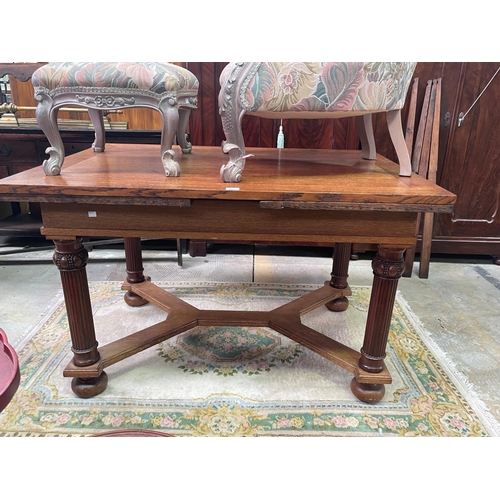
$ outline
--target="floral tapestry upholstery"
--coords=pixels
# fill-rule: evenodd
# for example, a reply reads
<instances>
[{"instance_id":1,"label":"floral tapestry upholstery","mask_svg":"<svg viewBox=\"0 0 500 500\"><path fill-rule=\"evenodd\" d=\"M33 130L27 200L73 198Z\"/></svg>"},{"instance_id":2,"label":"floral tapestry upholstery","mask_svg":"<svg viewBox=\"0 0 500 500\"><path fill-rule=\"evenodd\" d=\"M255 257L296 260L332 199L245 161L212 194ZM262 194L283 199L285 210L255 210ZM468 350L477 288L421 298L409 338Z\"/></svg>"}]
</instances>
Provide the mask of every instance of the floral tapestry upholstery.
<instances>
[{"instance_id":1,"label":"floral tapestry upholstery","mask_svg":"<svg viewBox=\"0 0 500 500\"><path fill-rule=\"evenodd\" d=\"M254 65L253 73L248 75L240 90L240 98L247 113L265 114L274 113L302 112L306 115L321 112L341 112L352 115L402 109L416 64L411 62L261 62ZM231 74L235 63L230 63L224 70L221 76L221 87Z\"/></svg>"},{"instance_id":2,"label":"floral tapestry upholstery","mask_svg":"<svg viewBox=\"0 0 500 500\"><path fill-rule=\"evenodd\" d=\"M166 92L185 90L197 90L199 85L197 78L188 70L170 63L144 62L52 62L35 71L32 77L33 87L41 87L51 90L63 87L101 87L127 89L140 89L159 94Z\"/></svg>"}]
</instances>

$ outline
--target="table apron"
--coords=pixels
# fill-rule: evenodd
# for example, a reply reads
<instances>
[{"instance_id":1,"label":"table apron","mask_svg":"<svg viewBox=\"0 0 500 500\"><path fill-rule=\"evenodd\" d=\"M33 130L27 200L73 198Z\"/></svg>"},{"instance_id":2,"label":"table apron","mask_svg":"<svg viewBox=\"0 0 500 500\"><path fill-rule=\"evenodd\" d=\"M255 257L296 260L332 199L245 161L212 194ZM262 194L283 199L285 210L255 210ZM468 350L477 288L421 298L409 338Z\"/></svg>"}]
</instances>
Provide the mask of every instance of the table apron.
<instances>
[{"instance_id":1,"label":"table apron","mask_svg":"<svg viewBox=\"0 0 500 500\"><path fill-rule=\"evenodd\" d=\"M209 239L255 241L261 240L272 241L316 242L359 242L402 245L409 247L416 242L415 231L418 213L413 212L326 210L296 210L292 209L270 210L260 208L258 201L194 200L190 206L182 207L131 205L126 204L114 205L69 203L41 204L43 223L41 233L50 239L80 236L96 236Z\"/></svg>"}]
</instances>

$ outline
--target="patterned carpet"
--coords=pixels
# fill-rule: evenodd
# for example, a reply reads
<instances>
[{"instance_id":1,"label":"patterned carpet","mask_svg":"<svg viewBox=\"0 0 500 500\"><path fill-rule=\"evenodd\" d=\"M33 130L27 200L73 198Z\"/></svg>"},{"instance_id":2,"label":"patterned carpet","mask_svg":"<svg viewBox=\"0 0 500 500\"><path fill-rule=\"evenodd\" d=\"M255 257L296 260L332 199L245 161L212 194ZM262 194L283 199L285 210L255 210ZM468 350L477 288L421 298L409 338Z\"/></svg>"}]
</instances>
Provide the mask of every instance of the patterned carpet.
<instances>
[{"instance_id":1,"label":"patterned carpet","mask_svg":"<svg viewBox=\"0 0 500 500\"><path fill-rule=\"evenodd\" d=\"M18 349L21 369L21 386L11 403L0 415L0 436L83 436L116 429L148 429L180 436L491 436L497 433L475 397L457 379L444 359L439 360L405 304L398 298L393 314L386 361L393 380L381 402L371 405L360 402L349 392L351 374L296 343L267 328L233 327L198 327L107 368L110 383L103 393L91 399L78 399L70 389L70 380L61 375L72 355L63 300L59 298ZM200 309L270 310L318 287L307 285L172 283L162 282L161 286ZM97 336L101 345L163 320L167 314L149 304L139 308L130 308L124 303L121 282L92 282L90 286ZM370 287L355 287L347 311L333 314L323 306L302 317L305 324L357 350L361 347L370 293Z\"/></svg>"}]
</instances>

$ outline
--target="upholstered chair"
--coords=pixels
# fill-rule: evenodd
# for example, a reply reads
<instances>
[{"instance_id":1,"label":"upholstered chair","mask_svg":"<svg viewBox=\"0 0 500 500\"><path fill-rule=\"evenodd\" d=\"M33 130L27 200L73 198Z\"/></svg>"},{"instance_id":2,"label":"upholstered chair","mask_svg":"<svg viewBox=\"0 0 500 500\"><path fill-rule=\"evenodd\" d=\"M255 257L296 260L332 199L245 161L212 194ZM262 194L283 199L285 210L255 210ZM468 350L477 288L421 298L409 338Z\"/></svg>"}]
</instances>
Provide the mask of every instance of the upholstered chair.
<instances>
[{"instance_id":1,"label":"upholstered chair","mask_svg":"<svg viewBox=\"0 0 500 500\"><path fill-rule=\"evenodd\" d=\"M232 62L225 67L220 77L219 111L226 139L222 144L223 152L229 154L229 160L221 169L221 177L226 182L240 182L247 157L241 126L244 114L267 118L297 119L318 119L356 116L362 149L362 158L375 159L376 150L372 121L373 113L386 113L389 132L399 160L401 176L411 176L410 157L404 140L401 118L401 113L416 64L411 62Z\"/></svg>"}]
</instances>

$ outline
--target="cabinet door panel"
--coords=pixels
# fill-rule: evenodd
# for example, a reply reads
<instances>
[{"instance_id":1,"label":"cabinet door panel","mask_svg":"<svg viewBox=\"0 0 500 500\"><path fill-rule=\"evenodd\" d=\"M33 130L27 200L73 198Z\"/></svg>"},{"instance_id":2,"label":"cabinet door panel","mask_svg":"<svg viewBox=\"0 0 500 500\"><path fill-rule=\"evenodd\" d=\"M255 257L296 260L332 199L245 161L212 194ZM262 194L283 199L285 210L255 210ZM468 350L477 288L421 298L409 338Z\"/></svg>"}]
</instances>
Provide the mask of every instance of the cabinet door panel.
<instances>
[{"instance_id":1,"label":"cabinet door panel","mask_svg":"<svg viewBox=\"0 0 500 500\"><path fill-rule=\"evenodd\" d=\"M439 217L439 233L444 236L491 237L500 237L500 223L498 209L500 194L500 148L498 140L500 129L500 75L495 79L468 113L460 127L458 125L458 115L467 111L488 83L500 64L488 62L489 63L463 63L462 73L459 83L455 109L450 126L450 134L439 182L444 187L457 194L457 201L453 216Z\"/></svg>"}]
</instances>

